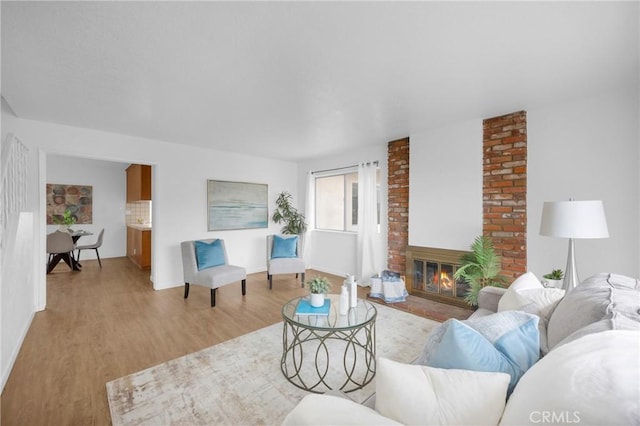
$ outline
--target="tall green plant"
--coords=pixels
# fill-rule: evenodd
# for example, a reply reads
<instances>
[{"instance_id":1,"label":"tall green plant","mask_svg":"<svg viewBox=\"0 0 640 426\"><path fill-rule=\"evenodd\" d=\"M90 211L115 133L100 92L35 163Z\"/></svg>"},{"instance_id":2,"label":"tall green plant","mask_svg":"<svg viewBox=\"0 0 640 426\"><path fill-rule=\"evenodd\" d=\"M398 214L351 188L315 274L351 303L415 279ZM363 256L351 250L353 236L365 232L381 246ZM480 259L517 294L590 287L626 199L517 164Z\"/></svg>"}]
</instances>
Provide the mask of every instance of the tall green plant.
<instances>
[{"instance_id":1,"label":"tall green plant","mask_svg":"<svg viewBox=\"0 0 640 426\"><path fill-rule=\"evenodd\" d=\"M501 267L501 258L495 252L492 240L488 237L482 235L477 237L471 245L471 253L464 254L460 259L461 265L457 270L453 276L457 279L463 278L469 285L469 289L464 300L469 304L476 307L478 303L478 294L483 287L488 286L504 287L506 281L505 277L499 274Z\"/></svg>"},{"instance_id":2,"label":"tall green plant","mask_svg":"<svg viewBox=\"0 0 640 426\"><path fill-rule=\"evenodd\" d=\"M305 216L298 211L292 204L292 197L290 193L286 191L282 191L278 196L276 200L277 209L273 212L272 219L276 224L284 224L280 231L284 234L296 235L303 234L306 230Z\"/></svg>"}]
</instances>

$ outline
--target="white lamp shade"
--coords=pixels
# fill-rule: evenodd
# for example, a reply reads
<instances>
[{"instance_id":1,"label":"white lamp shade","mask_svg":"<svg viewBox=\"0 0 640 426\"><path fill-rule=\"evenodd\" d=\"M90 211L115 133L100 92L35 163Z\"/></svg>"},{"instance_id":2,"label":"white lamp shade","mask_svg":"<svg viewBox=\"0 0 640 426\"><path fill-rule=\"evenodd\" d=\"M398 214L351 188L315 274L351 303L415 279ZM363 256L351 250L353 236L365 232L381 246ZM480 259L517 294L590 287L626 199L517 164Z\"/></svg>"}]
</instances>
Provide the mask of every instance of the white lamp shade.
<instances>
[{"instance_id":1,"label":"white lamp shade","mask_svg":"<svg viewBox=\"0 0 640 426\"><path fill-rule=\"evenodd\" d=\"M609 234L602 201L598 200L593 200L589 201L568 201L544 202L540 230L541 235L564 238L608 238Z\"/></svg>"}]
</instances>

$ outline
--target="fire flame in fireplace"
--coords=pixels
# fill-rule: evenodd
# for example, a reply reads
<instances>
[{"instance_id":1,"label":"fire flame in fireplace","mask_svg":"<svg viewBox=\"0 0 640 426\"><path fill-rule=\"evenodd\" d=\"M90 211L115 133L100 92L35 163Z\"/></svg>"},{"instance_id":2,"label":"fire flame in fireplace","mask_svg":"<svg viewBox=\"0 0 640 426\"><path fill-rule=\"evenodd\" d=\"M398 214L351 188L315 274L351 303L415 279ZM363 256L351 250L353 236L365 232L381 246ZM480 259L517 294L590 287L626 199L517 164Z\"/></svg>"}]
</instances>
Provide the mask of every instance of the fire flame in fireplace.
<instances>
[{"instance_id":1,"label":"fire flame in fireplace","mask_svg":"<svg viewBox=\"0 0 640 426\"><path fill-rule=\"evenodd\" d=\"M445 289L451 289L453 285L453 281L447 272L441 272L440 277L440 279L441 287Z\"/></svg>"}]
</instances>

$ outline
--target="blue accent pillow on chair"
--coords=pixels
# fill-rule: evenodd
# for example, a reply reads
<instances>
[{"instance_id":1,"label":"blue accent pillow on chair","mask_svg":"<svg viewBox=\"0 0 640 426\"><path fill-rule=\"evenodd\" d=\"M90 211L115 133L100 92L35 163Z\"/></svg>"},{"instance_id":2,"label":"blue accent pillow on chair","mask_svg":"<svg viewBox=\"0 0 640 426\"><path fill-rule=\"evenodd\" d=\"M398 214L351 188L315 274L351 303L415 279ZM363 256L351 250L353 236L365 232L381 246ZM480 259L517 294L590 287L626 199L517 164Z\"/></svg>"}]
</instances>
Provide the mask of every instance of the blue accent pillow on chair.
<instances>
[{"instance_id":1,"label":"blue accent pillow on chair","mask_svg":"<svg viewBox=\"0 0 640 426\"><path fill-rule=\"evenodd\" d=\"M293 258L297 257L297 246L298 236L288 237L290 238L285 238L275 235L274 237L271 258Z\"/></svg>"},{"instance_id":2,"label":"blue accent pillow on chair","mask_svg":"<svg viewBox=\"0 0 640 426\"><path fill-rule=\"evenodd\" d=\"M205 269L226 264L225 263L225 254L220 240L217 239L210 243L202 241L195 241L195 248L198 271Z\"/></svg>"}]
</instances>

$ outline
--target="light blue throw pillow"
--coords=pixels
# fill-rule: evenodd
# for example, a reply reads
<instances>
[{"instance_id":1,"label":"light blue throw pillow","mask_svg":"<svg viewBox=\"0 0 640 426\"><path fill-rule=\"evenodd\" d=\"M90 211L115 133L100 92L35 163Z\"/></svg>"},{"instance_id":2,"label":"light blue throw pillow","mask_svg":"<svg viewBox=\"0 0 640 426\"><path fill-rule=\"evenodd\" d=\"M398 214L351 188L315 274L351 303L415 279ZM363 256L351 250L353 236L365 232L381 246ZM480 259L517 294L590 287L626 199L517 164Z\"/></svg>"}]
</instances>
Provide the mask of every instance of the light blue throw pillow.
<instances>
[{"instance_id":1,"label":"light blue throw pillow","mask_svg":"<svg viewBox=\"0 0 640 426\"><path fill-rule=\"evenodd\" d=\"M535 315L517 311L507 311L464 321L452 319L446 321L430 334L422 353L414 363L432 367L450 369L460 369L490 372L504 372L511 376L508 392L510 394L520 378L539 358L540 349L538 323L539 318Z\"/></svg>"},{"instance_id":2,"label":"light blue throw pillow","mask_svg":"<svg viewBox=\"0 0 640 426\"><path fill-rule=\"evenodd\" d=\"M293 258L297 257L297 244L298 236L296 236L285 238L275 235L274 237L271 258Z\"/></svg>"},{"instance_id":3,"label":"light blue throw pillow","mask_svg":"<svg viewBox=\"0 0 640 426\"><path fill-rule=\"evenodd\" d=\"M225 257L223 247L220 239L217 239L209 243L202 241L195 241L195 248L198 271L205 269L226 264L225 263Z\"/></svg>"}]
</instances>

